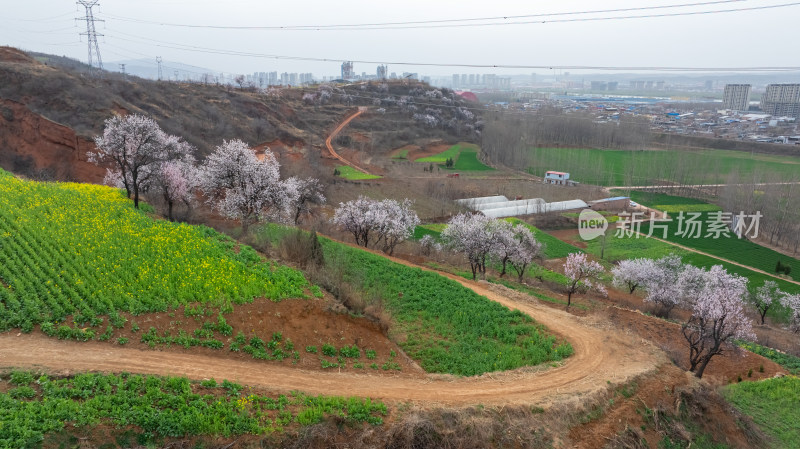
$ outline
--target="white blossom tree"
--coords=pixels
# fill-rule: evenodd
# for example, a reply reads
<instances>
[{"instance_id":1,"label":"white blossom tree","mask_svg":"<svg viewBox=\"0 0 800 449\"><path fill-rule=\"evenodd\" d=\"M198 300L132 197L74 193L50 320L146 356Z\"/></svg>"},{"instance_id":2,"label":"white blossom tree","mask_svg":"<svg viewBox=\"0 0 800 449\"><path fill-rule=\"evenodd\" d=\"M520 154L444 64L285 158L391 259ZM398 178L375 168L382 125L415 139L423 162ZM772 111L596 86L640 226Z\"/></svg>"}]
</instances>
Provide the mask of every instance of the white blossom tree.
<instances>
[{"instance_id":1,"label":"white blossom tree","mask_svg":"<svg viewBox=\"0 0 800 449\"><path fill-rule=\"evenodd\" d=\"M672 254L653 261L652 264L643 264L642 267L646 270L642 274L644 277L642 286L648 291L644 301L655 304L655 315L663 317L667 317L673 309L681 303L683 295L679 282L681 275L685 268L680 257ZM688 283L693 277L688 276L693 273L688 273L683 279L684 283Z\"/></svg>"},{"instance_id":2,"label":"white blossom tree","mask_svg":"<svg viewBox=\"0 0 800 449\"><path fill-rule=\"evenodd\" d=\"M420 222L418 216L411 208L412 202L407 199L400 202L388 199L378 201L361 196L357 199L343 203L336 209L332 222L342 229L352 234L357 245L368 247L372 240L374 247L381 246L382 251L392 255L396 245L410 237L413 233L414 229Z\"/></svg>"},{"instance_id":3,"label":"white blossom tree","mask_svg":"<svg viewBox=\"0 0 800 449\"><path fill-rule=\"evenodd\" d=\"M523 281L523 277L526 270L533 261L541 258L544 252L544 245L537 240L529 228L521 224L517 224L512 229L513 237L517 243L508 261L517 274L519 283Z\"/></svg>"},{"instance_id":4,"label":"white blossom tree","mask_svg":"<svg viewBox=\"0 0 800 449\"><path fill-rule=\"evenodd\" d=\"M315 178L304 178L290 177L284 181L283 186L287 203L285 207L286 212L292 216L295 226L299 221L301 215L307 213L311 213L310 204L324 204L326 200L323 192L324 188L321 182Z\"/></svg>"},{"instance_id":5,"label":"white blossom tree","mask_svg":"<svg viewBox=\"0 0 800 449\"><path fill-rule=\"evenodd\" d=\"M223 142L212 154L208 156L200 171L200 183L211 205L223 215L229 218L241 220L243 232L247 232L250 225L275 212L283 205L287 204L286 193L279 178L279 164L270 150L265 150L263 159L259 160L252 149L240 140L237 139Z\"/></svg>"},{"instance_id":6,"label":"white blossom tree","mask_svg":"<svg viewBox=\"0 0 800 449\"><path fill-rule=\"evenodd\" d=\"M750 295L751 302L758 312L760 317L761 323L763 326L765 323L765 317L769 309L775 305L780 303L782 298L786 296L786 293L779 289L777 282L770 280L766 280L763 285L757 288L755 292Z\"/></svg>"},{"instance_id":7,"label":"white blossom tree","mask_svg":"<svg viewBox=\"0 0 800 449\"><path fill-rule=\"evenodd\" d=\"M495 243L490 254L491 258L501 265L500 278L506 274L508 262L512 256L519 248L519 243L512 228L512 224L503 220L494 220L492 228L493 236Z\"/></svg>"},{"instance_id":8,"label":"white blossom tree","mask_svg":"<svg viewBox=\"0 0 800 449\"><path fill-rule=\"evenodd\" d=\"M105 181L109 183L119 182L125 189L129 199L133 194L134 206L138 208L140 195L144 190L155 170L155 165L169 160L169 152L165 151L170 142L170 137L164 133L153 119L137 114L123 116L116 115L106 120L103 134L94 138L97 151L88 153L88 161L98 164L110 164L114 167L109 170Z\"/></svg>"},{"instance_id":9,"label":"white blossom tree","mask_svg":"<svg viewBox=\"0 0 800 449\"><path fill-rule=\"evenodd\" d=\"M375 220L374 216L374 210L371 209L372 200L361 195L359 198L341 204L335 211L332 222L347 232L353 234L355 243L360 246L368 247L371 237L370 233L373 229Z\"/></svg>"},{"instance_id":10,"label":"white blossom tree","mask_svg":"<svg viewBox=\"0 0 800 449\"><path fill-rule=\"evenodd\" d=\"M496 237L494 220L481 214L458 214L448 222L448 226L441 232L441 237L448 246L455 251L463 253L469 261L474 281L479 273L485 279L486 262L496 244Z\"/></svg>"},{"instance_id":11,"label":"white blossom tree","mask_svg":"<svg viewBox=\"0 0 800 449\"><path fill-rule=\"evenodd\" d=\"M604 271L603 267L597 262L588 259L586 253L570 253L567 258L564 264L564 274L568 280L567 288L568 300L567 308L571 305L571 296L575 293L585 291L593 288L602 294L606 294L605 287L600 283L598 278Z\"/></svg>"},{"instance_id":12,"label":"white blossom tree","mask_svg":"<svg viewBox=\"0 0 800 449\"><path fill-rule=\"evenodd\" d=\"M690 349L690 370L700 379L712 357L723 353L725 343L733 339L755 339L751 322L744 312L747 292L747 279L737 275L728 273L722 266L716 265L707 270L700 270L703 274L701 283L694 283L698 288L692 292L692 296L686 296L686 300L691 309L692 314L688 321L682 325L682 331Z\"/></svg>"},{"instance_id":13,"label":"white blossom tree","mask_svg":"<svg viewBox=\"0 0 800 449\"><path fill-rule=\"evenodd\" d=\"M640 286L644 286L651 275L655 267L652 259L639 258L635 259L629 259L620 261L611 271L613 278L613 282L615 286L627 288L631 294Z\"/></svg>"},{"instance_id":14,"label":"white blossom tree","mask_svg":"<svg viewBox=\"0 0 800 449\"><path fill-rule=\"evenodd\" d=\"M406 199L401 202L386 199L375 205L376 213L373 215L376 219L375 227L376 233L376 237L375 246L381 245L383 252L392 255L397 244L408 239L413 233L416 226L421 223L415 211L411 208L412 202Z\"/></svg>"},{"instance_id":15,"label":"white blossom tree","mask_svg":"<svg viewBox=\"0 0 800 449\"><path fill-rule=\"evenodd\" d=\"M796 333L800 332L800 294L794 294L784 293L780 300L781 304L790 311L789 326L789 330Z\"/></svg>"}]
</instances>

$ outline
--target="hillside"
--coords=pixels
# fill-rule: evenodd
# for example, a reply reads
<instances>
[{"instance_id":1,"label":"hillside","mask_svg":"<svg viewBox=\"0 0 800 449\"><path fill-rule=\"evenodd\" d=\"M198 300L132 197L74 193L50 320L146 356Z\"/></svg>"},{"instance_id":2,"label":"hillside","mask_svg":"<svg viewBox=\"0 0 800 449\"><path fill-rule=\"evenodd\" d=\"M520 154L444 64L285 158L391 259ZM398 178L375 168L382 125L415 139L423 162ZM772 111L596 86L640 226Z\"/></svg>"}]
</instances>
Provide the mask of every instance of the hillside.
<instances>
[{"instance_id":1,"label":"hillside","mask_svg":"<svg viewBox=\"0 0 800 449\"><path fill-rule=\"evenodd\" d=\"M405 144L424 144L439 140L455 141L474 138L475 122L458 121L454 107L464 103L448 91L439 91L415 82L260 89L243 86L156 81L107 72L98 77L90 75L83 64L66 58L40 54L28 54L9 47L1 47L0 55L0 166L15 172L52 179L100 182L104 171L86 164L85 152L92 148L91 138L102 131L103 121L114 113L140 113L153 117L166 132L181 136L205 154L225 139L239 138L256 147L268 146L289 160L307 160L306 169L324 174L333 168L317 155L327 135L341 119L358 106L373 106L376 110L360 119L352 134L342 135L339 143L365 155L383 154ZM430 126L413 117L415 113L434 116L447 126Z\"/></svg>"}]
</instances>

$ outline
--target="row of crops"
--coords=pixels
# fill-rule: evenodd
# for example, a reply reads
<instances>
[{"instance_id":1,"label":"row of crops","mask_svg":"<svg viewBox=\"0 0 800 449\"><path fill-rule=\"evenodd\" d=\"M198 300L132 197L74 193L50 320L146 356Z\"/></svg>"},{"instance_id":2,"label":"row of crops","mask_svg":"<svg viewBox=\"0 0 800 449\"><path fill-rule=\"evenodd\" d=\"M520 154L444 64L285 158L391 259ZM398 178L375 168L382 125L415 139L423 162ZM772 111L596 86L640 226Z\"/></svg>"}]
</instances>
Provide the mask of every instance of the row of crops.
<instances>
[{"instance_id":1,"label":"row of crops","mask_svg":"<svg viewBox=\"0 0 800 449\"><path fill-rule=\"evenodd\" d=\"M248 302L259 296L275 300L290 297L302 297L309 284L299 271L263 262L255 251L245 245L234 249L235 242L207 228L156 220L135 209L119 190L97 185L62 183L43 183L21 180L2 172L0 176L0 331L15 327L29 330L37 323L62 321L67 315L75 315L79 321L89 321L98 316L123 311L135 314L168 310L187 303L199 302L217 305Z\"/></svg>"},{"instance_id":2,"label":"row of crops","mask_svg":"<svg viewBox=\"0 0 800 449\"><path fill-rule=\"evenodd\" d=\"M398 344L428 372L447 373L467 376L560 360L572 354L572 347L550 335L527 315L507 308L482 296L454 281L435 273L402 265L370 252L326 239L321 239L326 264L341 275L345 282L353 286L365 297L380 297L393 322L389 335L404 335ZM260 230L263 238L277 240L291 230L274 225L267 225Z\"/></svg>"},{"instance_id":3,"label":"row of crops","mask_svg":"<svg viewBox=\"0 0 800 449\"><path fill-rule=\"evenodd\" d=\"M246 391L241 385L227 381L219 383L212 379L196 384L185 378L130 375L81 374L70 378L59 379L33 375L27 372L12 372L0 382L0 407L0 448L38 447L46 434L63 430L68 423L77 428L107 424L120 428L135 426L143 431L130 447L151 443L154 437L184 438L188 436L200 435L228 437L245 434L263 435L283 431L286 427L314 424L329 416L336 416L348 423L381 424L388 411L384 404L370 399L316 396L309 396L296 392L289 395L267 396Z\"/></svg>"}]
</instances>

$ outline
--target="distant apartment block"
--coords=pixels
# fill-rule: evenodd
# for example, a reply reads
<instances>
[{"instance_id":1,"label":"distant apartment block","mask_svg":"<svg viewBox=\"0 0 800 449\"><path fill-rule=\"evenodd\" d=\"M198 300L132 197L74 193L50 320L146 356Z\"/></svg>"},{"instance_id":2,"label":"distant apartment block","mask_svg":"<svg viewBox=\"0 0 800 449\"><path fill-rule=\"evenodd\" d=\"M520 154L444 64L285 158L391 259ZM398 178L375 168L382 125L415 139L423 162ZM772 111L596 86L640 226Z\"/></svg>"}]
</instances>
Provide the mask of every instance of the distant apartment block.
<instances>
[{"instance_id":1,"label":"distant apartment block","mask_svg":"<svg viewBox=\"0 0 800 449\"><path fill-rule=\"evenodd\" d=\"M723 100L723 108L738 111L746 111L749 106L749 100L751 85L749 84L726 84L724 89Z\"/></svg>"},{"instance_id":2,"label":"distant apartment block","mask_svg":"<svg viewBox=\"0 0 800 449\"><path fill-rule=\"evenodd\" d=\"M377 66L377 78L381 80L387 79L388 77L388 67L385 65L381 65Z\"/></svg>"},{"instance_id":3,"label":"distant apartment block","mask_svg":"<svg viewBox=\"0 0 800 449\"><path fill-rule=\"evenodd\" d=\"M800 118L800 84L769 84L761 99L761 108L764 113L769 114L775 117L784 116Z\"/></svg>"},{"instance_id":4,"label":"distant apartment block","mask_svg":"<svg viewBox=\"0 0 800 449\"><path fill-rule=\"evenodd\" d=\"M353 62L349 61L344 61L341 66L341 78L346 80L356 78L355 73L353 67Z\"/></svg>"}]
</instances>

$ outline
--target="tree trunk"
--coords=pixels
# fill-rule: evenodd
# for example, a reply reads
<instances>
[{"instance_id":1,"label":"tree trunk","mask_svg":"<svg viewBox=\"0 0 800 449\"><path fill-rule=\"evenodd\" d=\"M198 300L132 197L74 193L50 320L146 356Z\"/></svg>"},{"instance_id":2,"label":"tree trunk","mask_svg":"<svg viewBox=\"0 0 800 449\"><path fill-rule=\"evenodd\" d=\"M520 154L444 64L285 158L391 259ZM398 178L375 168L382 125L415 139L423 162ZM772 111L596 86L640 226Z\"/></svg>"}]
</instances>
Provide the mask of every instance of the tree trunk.
<instances>
[{"instance_id":1,"label":"tree trunk","mask_svg":"<svg viewBox=\"0 0 800 449\"><path fill-rule=\"evenodd\" d=\"M168 217L169 221L174 221L173 216L173 201L169 200L167 201L168 205Z\"/></svg>"}]
</instances>

